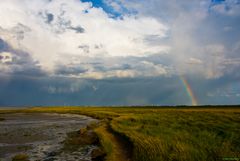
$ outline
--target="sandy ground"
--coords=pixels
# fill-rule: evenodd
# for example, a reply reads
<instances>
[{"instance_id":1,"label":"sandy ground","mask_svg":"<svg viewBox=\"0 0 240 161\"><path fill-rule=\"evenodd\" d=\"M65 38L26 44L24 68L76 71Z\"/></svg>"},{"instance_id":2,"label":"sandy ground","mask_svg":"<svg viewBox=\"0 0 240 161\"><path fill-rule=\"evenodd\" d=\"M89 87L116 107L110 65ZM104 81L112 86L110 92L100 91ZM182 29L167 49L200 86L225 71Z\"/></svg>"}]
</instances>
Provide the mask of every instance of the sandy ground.
<instances>
[{"instance_id":1,"label":"sandy ground","mask_svg":"<svg viewBox=\"0 0 240 161\"><path fill-rule=\"evenodd\" d=\"M64 141L67 135L65 135L69 132L78 130L93 121L98 121L88 117L79 115L67 114L29 114L20 113L16 114L0 114L0 118L4 118L6 120L0 122L0 161L10 161L13 156L17 154L22 153L27 154L31 160L51 161L56 160L66 160L70 161L72 160L87 161L91 160L90 154L91 150L95 148L94 146L83 147L76 151L72 152L65 152L61 150L63 146L62 142Z\"/></svg>"}]
</instances>

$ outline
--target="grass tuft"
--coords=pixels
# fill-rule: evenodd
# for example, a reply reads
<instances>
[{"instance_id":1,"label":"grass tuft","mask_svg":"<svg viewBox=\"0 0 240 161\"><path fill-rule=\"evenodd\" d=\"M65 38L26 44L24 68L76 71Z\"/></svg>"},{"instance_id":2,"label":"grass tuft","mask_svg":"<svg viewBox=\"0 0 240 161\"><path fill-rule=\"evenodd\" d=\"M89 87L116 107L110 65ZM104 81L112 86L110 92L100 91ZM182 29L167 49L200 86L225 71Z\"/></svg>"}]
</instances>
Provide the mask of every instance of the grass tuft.
<instances>
[{"instance_id":1,"label":"grass tuft","mask_svg":"<svg viewBox=\"0 0 240 161\"><path fill-rule=\"evenodd\" d=\"M12 161L29 161L29 158L27 154L19 154L15 155L12 159Z\"/></svg>"}]
</instances>

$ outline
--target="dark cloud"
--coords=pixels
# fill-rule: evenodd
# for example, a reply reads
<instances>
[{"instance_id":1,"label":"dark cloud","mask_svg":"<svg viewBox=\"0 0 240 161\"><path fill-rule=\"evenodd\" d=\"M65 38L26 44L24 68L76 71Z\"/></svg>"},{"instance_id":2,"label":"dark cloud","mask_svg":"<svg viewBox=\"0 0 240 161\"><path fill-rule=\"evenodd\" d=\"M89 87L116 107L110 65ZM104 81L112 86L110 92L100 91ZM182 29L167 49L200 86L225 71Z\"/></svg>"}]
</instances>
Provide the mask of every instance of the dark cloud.
<instances>
[{"instance_id":1,"label":"dark cloud","mask_svg":"<svg viewBox=\"0 0 240 161\"><path fill-rule=\"evenodd\" d=\"M68 76L69 75L78 75L82 73L84 73L88 71L88 69L85 69L80 66L81 65L77 65L75 66L68 66L67 68L64 66L58 66L56 70L55 69L55 74L60 75Z\"/></svg>"},{"instance_id":2,"label":"dark cloud","mask_svg":"<svg viewBox=\"0 0 240 161\"><path fill-rule=\"evenodd\" d=\"M58 27L57 32L62 33L60 32L65 32L66 30L67 29L75 31L77 33L84 33L85 31L85 30L82 26L78 25L79 26L74 26L73 27L72 22L71 20L64 17L64 16L66 12L62 7L60 10L60 14L56 15L56 24L59 28ZM48 13L46 10L45 16L41 11L40 14L40 15L44 16L43 17L44 18L45 18L47 23L51 23L55 18L55 17L52 13Z\"/></svg>"},{"instance_id":3,"label":"dark cloud","mask_svg":"<svg viewBox=\"0 0 240 161\"><path fill-rule=\"evenodd\" d=\"M11 47L8 43L1 39L0 40L0 44L2 44L2 47L0 51L0 56L1 56L0 60L6 59L10 60L7 62L3 64L10 70L7 71L2 70L1 73L4 74L9 74L17 76L34 76L40 77L46 75L46 73L42 71L42 70L38 62L33 60L32 55L27 52L20 50L15 49ZM11 55L9 55L3 56L1 53L2 52L6 52ZM11 57L11 61L10 59ZM10 71L10 74L9 72Z\"/></svg>"},{"instance_id":4,"label":"dark cloud","mask_svg":"<svg viewBox=\"0 0 240 161\"><path fill-rule=\"evenodd\" d=\"M90 48L89 45L79 45L78 48L82 49L84 53L88 53L87 54L90 52Z\"/></svg>"},{"instance_id":5,"label":"dark cloud","mask_svg":"<svg viewBox=\"0 0 240 161\"><path fill-rule=\"evenodd\" d=\"M52 21L54 21L54 16L55 18L54 14L51 13L47 11L43 12L39 12L39 15L44 19L46 23L51 24Z\"/></svg>"},{"instance_id":6,"label":"dark cloud","mask_svg":"<svg viewBox=\"0 0 240 161\"><path fill-rule=\"evenodd\" d=\"M28 76L41 77L46 75L46 71L45 73L41 68L41 67L38 62L33 60L31 56L27 53L19 51L16 51L11 54L13 55L12 62L9 62L8 64L10 67L12 71L11 74L15 75L24 76Z\"/></svg>"},{"instance_id":7,"label":"dark cloud","mask_svg":"<svg viewBox=\"0 0 240 161\"><path fill-rule=\"evenodd\" d=\"M52 25L56 25L59 27L56 30L57 33L62 33L66 31L66 29L71 30L76 32L74 33L85 33L85 29L81 26L80 25L76 26L72 25L72 21L64 17L65 13L64 9L63 11L62 9L60 14L56 16L56 23ZM51 23L55 20L55 16L51 13L46 12L45 14L41 13L40 14L46 21L49 24L53 24Z\"/></svg>"},{"instance_id":8,"label":"dark cloud","mask_svg":"<svg viewBox=\"0 0 240 161\"><path fill-rule=\"evenodd\" d=\"M14 26L11 30L11 32L15 33L16 39L19 40L23 40L25 36L25 35L27 32L31 32L31 28L23 24L19 23L18 24Z\"/></svg>"},{"instance_id":9,"label":"dark cloud","mask_svg":"<svg viewBox=\"0 0 240 161\"><path fill-rule=\"evenodd\" d=\"M7 43L2 39L1 38L0 36L0 52L6 51L9 47Z\"/></svg>"},{"instance_id":10,"label":"dark cloud","mask_svg":"<svg viewBox=\"0 0 240 161\"><path fill-rule=\"evenodd\" d=\"M47 13L47 23L51 23L54 19L54 15L50 13Z\"/></svg>"},{"instance_id":11,"label":"dark cloud","mask_svg":"<svg viewBox=\"0 0 240 161\"><path fill-rule=\"evenodd\" d=\"M11 79L4 83L4 79L0 79L0 105L18 106L29 105L27 106L43 105L47 106L48 105L95 105L99 106L108 105L147 105L151 104L156 105L180 105L191 104L191 99L188 94L179 77L165 77L142 79L144 78L136 79L110 79L100 80L60 78L54 78L44 77L36 79L20 77L12 77ZM237 95L240 89L232 91L236 96L231 98L228 97L232 90L227 88L229 84L232 84L234 88L236 84L232 82L232 80L226 80L218 79L210 81L202 79L190 78L188 77L187 79L200 105L201 104L235 104L240 103L238 95ZM224 92L228 89L228 93Z\"/></svg>"},{"instance_id":12,"label":"dark cloud","mask_svg":"<svg viewBox=\"0 0 240 161\"><path fill-rule=\"evenodd\" d=\"M68 28L76 32L77 33L84 33L85 31L85 29L83 27L79 26L75 27L71 26Z\"/></svg>"},{"instance_id":13,"label":"dark cloud","mask_svg":"<svg viewBox=\"0 0 240 161\"><path fill-rule=\"evenodd\" d=\"M94 80L90 80L80 81L76 79L63 79L65 78L57 79L50 78L48 79L25 79L18 77L16 78L12 78L12 80L0 90L0 102L4 102L9 105L15 106L17 105L21 106L26 105L126 105L155 104L173 104L179 101L183 101L187 99L175 99L180 96L172 96L172 91L175 87L163 85L166 80L135 80L137 79L129 80L102 80L98 81ZM175 98L174 103L167 98ZM146 91L148 91L148 96L145 95ZM162 85L159 85L159 82L162 82ZM98 88L94 90L93 86ZM11 98L7 97L11 95ZM156 88L156 83L158 85ZM170 82L167 83L170 85ZM166 89L165 87L170 88ZM24 88L24 90L20 89Z\"/></svg>"},{"instance_id":14,"label":"dark cloud","mask_svg":"<svg viewBox=\"0 0 240 161\"><path fill-rule=\"evenodd\" d=\"M94 47L95 49L99 49L103 48L103 45L101 44L97 45L96 43Z\"/></svg>"}]
</instances>

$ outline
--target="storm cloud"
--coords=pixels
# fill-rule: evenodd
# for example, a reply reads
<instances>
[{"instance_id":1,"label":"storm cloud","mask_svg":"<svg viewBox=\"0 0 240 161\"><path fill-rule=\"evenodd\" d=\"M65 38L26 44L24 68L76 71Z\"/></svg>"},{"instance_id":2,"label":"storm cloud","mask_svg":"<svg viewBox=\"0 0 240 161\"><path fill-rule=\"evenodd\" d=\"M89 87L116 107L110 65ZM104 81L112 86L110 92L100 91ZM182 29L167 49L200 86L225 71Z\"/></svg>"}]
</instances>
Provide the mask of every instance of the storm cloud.
<instances>
[{"instance_id":1,"label":"storm cloud","mask_svg":"<svg viewBox=\"0 0 240 161\"><path fill-rule=\"evenodd\" d=\"M174 0L165 1L159 0L140 1L136 0L129 1L125 0L102 0L98 2L90 0L71 0L67 1L61 0L37 0L33 1L27 0L10 0L0 2L0 52L0 78L2 82L0 88L0 105L58 105L64 104L73 105L144 105L148 104L161 105L173 105L192 104L181 81L182 76L186 79L198 100L198 104L239 104L240 90L239 84L240 76L240 54L240 0L195 0L191 1L185 0L180 1ZM20 97L21 85L27 88ZM35 93L35 97L30 101L27 97L32 98L30 93ZM11 104L10 97L15 99Z\"/></svg>"}]
</instances>

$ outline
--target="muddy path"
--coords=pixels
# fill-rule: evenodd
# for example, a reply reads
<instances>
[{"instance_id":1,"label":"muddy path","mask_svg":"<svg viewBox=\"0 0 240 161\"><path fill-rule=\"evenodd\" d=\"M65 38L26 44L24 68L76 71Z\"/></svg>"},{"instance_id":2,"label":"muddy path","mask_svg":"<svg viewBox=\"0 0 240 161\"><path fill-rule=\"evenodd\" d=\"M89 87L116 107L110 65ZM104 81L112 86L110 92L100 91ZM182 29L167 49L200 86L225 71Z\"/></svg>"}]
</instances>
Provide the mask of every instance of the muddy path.
<instances>
[{"instance_id":1,"label":"muddy path","mask_svg":"<svg viewBox=\"0 0 240 161\"><path fill-rule=\"evenodd\" d=\"M39 113L35 114L33 113L29 114L23 113L18 113L14 114L0 114L0 118L4 118L4 120L0 122L0 161L10 161L13 156L17 154L22 153L27 154L31 160L36 161L36 160L47 161L73 160L86 161L91 161L91 151L97 147L93 145L89 145L82 147L75 151L69 152L62 151L63 143L67 136L67 133L78 130L81 128L85 127L92 122L98 122L95 119L85 116L70 114L57 114Z\"/></svg>"}]
</instances>

